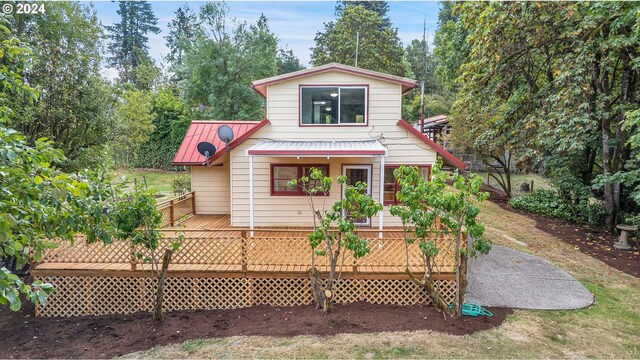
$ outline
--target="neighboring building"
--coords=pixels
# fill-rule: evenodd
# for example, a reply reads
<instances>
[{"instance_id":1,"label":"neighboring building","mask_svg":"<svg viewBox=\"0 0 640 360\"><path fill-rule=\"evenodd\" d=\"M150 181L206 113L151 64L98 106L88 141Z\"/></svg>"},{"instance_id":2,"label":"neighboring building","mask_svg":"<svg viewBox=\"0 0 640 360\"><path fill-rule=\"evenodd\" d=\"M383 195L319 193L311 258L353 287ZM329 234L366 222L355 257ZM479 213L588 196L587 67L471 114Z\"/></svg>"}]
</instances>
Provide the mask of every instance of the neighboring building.
<instances>
[{"instance_id":1,"label":"neighboring building","mask_svg":"<svg viewBox=\"0 0 640 360\"><path fill-rule=\"evenodd\" d=\"M306 174L311 167L321 168L328 176L346 175L351 183L366 181L369 185L369 193L377 200L385 204L385 211L375 218L363 220L361 225L377 227L401 225L399 220L389 214L387 205L394 203L397 185L391 172L401 164L417 165L426 178L437 158L441 156L445 164L462 169L466 168L465 164L401 118L401 96L416 87L417 83L413 80L334 63L313 68L256 81L252 85L253 89L266 99L265 119L259 122L235 121L193 121L175 157L173 165L191 166L192 188L196 195L196 214L230 214L232 226L266 227L271 226L310 226L313 221L307 197L299 190L286 187L288 181ZM226 123L234 130L235 139L226 146L218 137L217 128ZM204 140L217 146L217 152L207 160L197 152L196 145ZM341 187L335 183L326 200L327 207L341 197Z\"/></svg>"},{"instance_id":2,"label":"neighboring building","mask_svg":"<svg viewBox=\"0 0 640 360\"><path fill-rule=\"evenodd\" d=\"M450 150L448 141L451 131L451 126L449 123L447 114L442 114L423 119L422 127L419 120L418 123L414 124L414 128L420 131L432 140L438 143L446 149Z\"/></svg>"}]
</instances>

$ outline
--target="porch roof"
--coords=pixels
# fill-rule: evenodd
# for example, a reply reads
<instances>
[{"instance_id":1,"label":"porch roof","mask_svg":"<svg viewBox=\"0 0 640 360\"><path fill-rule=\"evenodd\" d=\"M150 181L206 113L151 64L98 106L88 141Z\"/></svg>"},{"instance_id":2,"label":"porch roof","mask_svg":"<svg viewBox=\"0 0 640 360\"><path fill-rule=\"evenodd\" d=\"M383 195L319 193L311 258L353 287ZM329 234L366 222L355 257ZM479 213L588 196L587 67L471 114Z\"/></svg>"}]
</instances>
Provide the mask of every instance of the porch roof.
<instances>
[{"instance_id":1,"label":"porch roof","mask_svg":"<svg viewBox=\"0 0 640 360\"><path fill-rule=\"evenodd\" d=\"M284 156L380 156L387 156L387 150L378 140L369 140L363 141L353 140L351 141L266 141L257 144L247 150L247 155Z\"/></svg>"}]
</instances>

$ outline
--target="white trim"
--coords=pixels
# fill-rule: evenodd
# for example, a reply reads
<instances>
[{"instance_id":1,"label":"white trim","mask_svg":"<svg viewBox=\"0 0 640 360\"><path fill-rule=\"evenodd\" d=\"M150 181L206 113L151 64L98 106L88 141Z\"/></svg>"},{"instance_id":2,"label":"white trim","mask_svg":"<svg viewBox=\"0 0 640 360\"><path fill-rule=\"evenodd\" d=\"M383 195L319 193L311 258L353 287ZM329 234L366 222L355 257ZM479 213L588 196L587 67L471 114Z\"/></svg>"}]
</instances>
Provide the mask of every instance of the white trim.
<instances>
[{"instance_id":1,"label":"white trim","mask_svg":"<svg viewBox=\"0 0 640 360\"><path fill-rule=\"evenodd\" d=\"M371 165L344 164L342 166L342 175L346 176L345 173L347 169L367 169L367 193L372 196L372 182L371 184L373 166ZM363 223L354 223L362 226L370 226L371 222L371 218L367 218L367 221ZM342 192L342 197L344 197L344 185L341 190Z\"/></svg>"},{"instance_id":2,"label":"white trim","mask_svg":"<svg viewBox=\"0 0 640 360\"><path fill-rule=\"evenodd\" d=\"M254 234L253 229L254 231L254 189L253 180L254 182L253 156L249 156L249 188L250 222L250 231L251 229L250 235L253 236Z\"/></svg>"},{"instance_id":3,"label":"white trim","mask_svg":"<svg viewBox=\"0 0 640 360\"><path fill-rule=\"evenodd\" d=\"M382 210L379 214L379 238L382 238L383 234L382 234L384 219L384 179L385 161L385 157L381 156L380 159L380 177L379 182L380 180L379 189L379 203L383 206Z\"/></svg>"}]
</instances>

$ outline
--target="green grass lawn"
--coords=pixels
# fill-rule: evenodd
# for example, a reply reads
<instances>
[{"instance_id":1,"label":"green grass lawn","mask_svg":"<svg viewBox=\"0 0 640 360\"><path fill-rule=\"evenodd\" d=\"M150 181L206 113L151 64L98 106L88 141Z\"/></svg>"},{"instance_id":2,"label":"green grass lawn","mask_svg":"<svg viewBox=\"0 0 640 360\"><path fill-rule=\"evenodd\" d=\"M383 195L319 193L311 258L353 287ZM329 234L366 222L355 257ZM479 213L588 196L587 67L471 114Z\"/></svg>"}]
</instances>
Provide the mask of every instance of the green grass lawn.
<instances>
[{"instance_id":1,"label":"green grass lawn","mask_svg":"<svg viewBox=\"0 0 640 360\"><path fill-rule=\"evenodd\" d=\"M533 173L528 173L526 174L522 173L520 174L512 174L511 176L512 196L517 196L522 195L527 193L521 191L520 188L521 184L525 182L529 184L533 181L533 190L540 189L549 189L553 188L552 183L546 178L537 174ZM496 180L492 178L489 179L489 184L495 188L500 190L502 189ZM483 178L485 183L487 179L487 172L476 173Z\"/></svg>"},{"instance_id":2,"label":"green grass lawn","mask_svg":"<svg viewBox=\"0 0 640 360\"><path fill-rule=\"evenodd\" d=\"M158 194L163 196L158 198L159 202L173 196L172 192L173 190L171 183L174 179L180 176L190 176L189 172L178 172L158 171L154 171L138 169L121 169L116 171L114 181L116 183L120 183L124 181L132 186L133 186L134 180L140 182L146 181L148 187L155 190Z\"/></svg>"}]
</instances>

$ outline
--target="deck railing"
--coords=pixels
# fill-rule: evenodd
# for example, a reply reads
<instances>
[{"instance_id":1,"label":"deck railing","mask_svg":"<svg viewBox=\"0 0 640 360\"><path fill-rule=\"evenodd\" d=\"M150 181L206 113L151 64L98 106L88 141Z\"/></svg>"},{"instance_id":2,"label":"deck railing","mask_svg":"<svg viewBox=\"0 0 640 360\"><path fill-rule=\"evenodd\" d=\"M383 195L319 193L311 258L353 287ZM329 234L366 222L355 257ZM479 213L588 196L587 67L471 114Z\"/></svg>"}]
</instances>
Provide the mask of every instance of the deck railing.
<instances>
[{"instance_id":1,"label":"deck railing","mask_svg":"<svg viewBox=\"0 0 640 360\"><path fill-rule=\"evenodd\" d=\"M283 236L283 229L257 230L252 237L249 230L242 229L197 230L192 229L183 232L184 240L179 250L172 259L172 268L187 271L248 272L305 272L312 266L312 253L304 230L291 230L291 236ZM359 259L355 259L350 251L346 251L343 272L384 272L403 273L407 265L407 254L409 255L408 264L411 269L420 269L424 266L422 256L417 242L405 248L405 242L398 231L392 232L384 232L380 239L378 230L362 230L359 235L369 241L370 253ZM144 253L144 249L132 247L129 242L116 242L106 245L98 243L88 245L82 236L78 236L75 245L61 241L58 248L49 250L45 254L42 263L113 264L130 264L130 271L146 267L143 263L132 257L133 253L140 252ZM453 242L448 238L453 235L437 232L432 235L431 240L441 249L435 260L442 272L449 273L454 270L454 253ZM164 246L180 235L180 231L162 229ZM329 264L326 256L316 256L314 260L317 267L322 271L328 269Z\"/></svg>"},{"instance_id":2,"label":"deck railing","mask_svg":"<svg viewBox=\"0 0 640 360\"><path fill-rule=\"evenodd\" d=\"M162 214L162 220L161 227L170 226L174 226L179 221L185 217L196 213L195 198L195 192L191 192L162 202L157 205L158 209Z\"/></svg>"}]
</instances>

